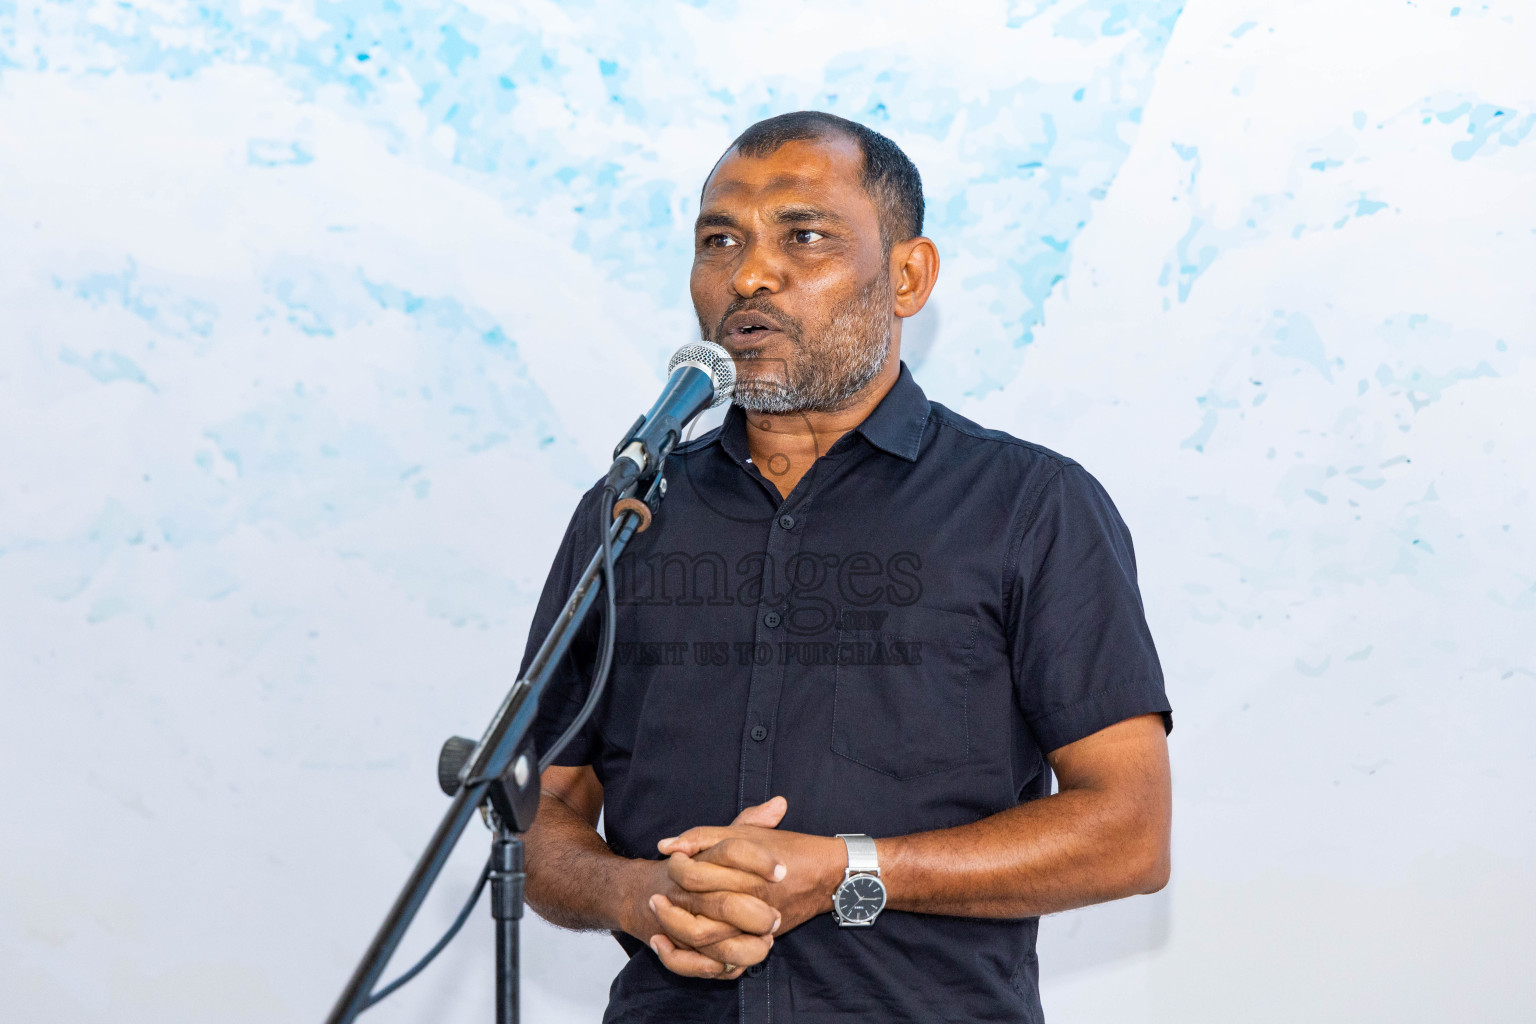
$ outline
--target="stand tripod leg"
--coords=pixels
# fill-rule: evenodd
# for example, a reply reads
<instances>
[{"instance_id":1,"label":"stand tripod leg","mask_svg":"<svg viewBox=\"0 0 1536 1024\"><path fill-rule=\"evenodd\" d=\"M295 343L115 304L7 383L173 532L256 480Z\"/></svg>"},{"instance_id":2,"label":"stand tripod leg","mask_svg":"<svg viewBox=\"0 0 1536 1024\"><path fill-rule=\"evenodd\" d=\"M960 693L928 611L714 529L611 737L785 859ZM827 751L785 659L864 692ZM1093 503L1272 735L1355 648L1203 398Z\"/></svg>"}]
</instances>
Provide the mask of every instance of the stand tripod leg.
<instances>
[{"instance_id":1,"label":"stand tripod leg","mask_svg":"<svg viewBox=\"0 0 1536 1024\"><path fill-rule=\"evenodd\" d=\"M517 1024L519 1017L519 922L523 914L524 884L524 850L520 837L500 825L493 847L493 865L490 877L492 914L496 932L496 1024Z\"/></svg>"}]
</instances>

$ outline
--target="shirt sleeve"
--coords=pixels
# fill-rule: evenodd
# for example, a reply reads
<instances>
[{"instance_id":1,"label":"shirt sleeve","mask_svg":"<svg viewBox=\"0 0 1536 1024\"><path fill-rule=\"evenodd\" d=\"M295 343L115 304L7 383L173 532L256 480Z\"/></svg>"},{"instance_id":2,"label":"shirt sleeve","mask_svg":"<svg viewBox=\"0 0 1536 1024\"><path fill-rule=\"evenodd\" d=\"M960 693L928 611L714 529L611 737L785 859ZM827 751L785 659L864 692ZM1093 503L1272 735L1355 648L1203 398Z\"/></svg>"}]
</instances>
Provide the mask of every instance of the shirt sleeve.
<instances>
[{"instance_id":1,"label":"shirt sleeve","mask_svg":"<svg viewBox=\"0 0 1536 1024\"><path fill-rule=\"evenodd\" d=\"M543 691L532 729L539 754L542 758L578 714L588 692L595 666L603 607L602 600L586 619ZM589 491L580 501L558 549L533 616L519 673L520 677L526 672L599 543L596 491ZM596 712L553 762L557 766L581 766L593 764L599 742Z\"/></svg>"},{"instance_id":2,"label":"shirt sleeve","mask_svg":"<svg viewBox=\"0 0 1536 1024\"><path fill-rule=\"evenodd\" d=\"M1045 484L1028 510L1014 565L1010 606L1013 672L1017 703L1041 750L1049 752L1126 719L1149 713L1162 713L1166 730L1171 730L1172 718L1161 669L1141 603L1130 534L1105 490L1091 475L1075 463L1066 465Z\"/></svg>"}]
</instances>

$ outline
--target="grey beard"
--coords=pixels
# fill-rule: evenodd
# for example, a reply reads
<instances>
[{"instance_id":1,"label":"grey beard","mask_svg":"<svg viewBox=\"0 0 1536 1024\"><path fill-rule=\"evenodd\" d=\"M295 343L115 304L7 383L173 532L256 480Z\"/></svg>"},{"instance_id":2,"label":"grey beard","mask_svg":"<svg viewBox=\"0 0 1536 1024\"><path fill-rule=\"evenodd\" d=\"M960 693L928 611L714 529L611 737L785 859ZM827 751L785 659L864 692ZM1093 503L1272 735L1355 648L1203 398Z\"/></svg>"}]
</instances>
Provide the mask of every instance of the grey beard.
<instances>
[{"instance_id":1,"label":"grey beard","mask_svg":"<svg viewBox=\"0 0 1536 1024\"><path fill-rule=\"evenodd\" d=\"M813 347L797 337L791 359L785 363L782 379L749 378L739 382L733 401L744 410L775 414L833 411L842 408L881 373L889 357L892 337L889 287L883 275L879 275L854 298L837 309L822 336Z\"/></svg>"}]
</instances>

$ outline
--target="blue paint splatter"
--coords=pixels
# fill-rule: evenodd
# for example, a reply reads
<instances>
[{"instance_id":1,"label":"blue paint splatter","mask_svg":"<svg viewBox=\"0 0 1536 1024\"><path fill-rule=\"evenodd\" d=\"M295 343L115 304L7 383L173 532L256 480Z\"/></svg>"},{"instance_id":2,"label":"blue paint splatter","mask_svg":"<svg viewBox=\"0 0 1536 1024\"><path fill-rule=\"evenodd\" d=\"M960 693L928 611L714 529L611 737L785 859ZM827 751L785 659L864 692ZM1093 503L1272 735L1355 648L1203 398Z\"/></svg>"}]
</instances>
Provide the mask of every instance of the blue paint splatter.
<instances>
[{"instance_id":1,"label":"blue paint splatter","mask_svg":"<svg viewBox=\"0 0 1536 1024\"><path fill-rule=\"evenodd\" d=\"M143 370L132 360L118 352L95 351L88 356L83 356L68 347L60 351L59 359L63 364L79 367L99 382L107 384L124 381L143 385L153 392L158 390L149 380Z\"/></svg>"},{"instance_id":2,"label":"blue paint splatter","mask_svg":"<svg viewBox=\"0 0 1536 1024\"><path fill-rule=\"evenodd\" d=\"M1196 431L1180 443L1180 449L1192 449L1198 452L1203 452L1205 446L1209 441L1218 423L1218 413L1213 409L1208 409L1204 412L1200 425Z\"/></svg>"},{"instance_id":3,"label":"blue paint splatter","mask_svg":"<svg viewBox=\"0 0 1536 1024\"><path fill-rule=\"evenodd\" d=\"M54 279L55 287L70 292L93 307L118 306L147 324L157 332L170 336L199 342L211 336L218 313L212 304L183 294L176 294L168 284L142 281L137 263L131 258L125 261L125 269L119 272L95 272L72 280Z\"/></svg>"},{"instance_id":4,"label":"blue paint splatter","mask_svg":"<svg viewBox=\"0 0 1536 1024\"><path fill-rule=\"evenodd\" d=\"M1471 97L1454 95L1443 95L1427 101L1423 109L1425 124L1437 119L1441 124L1453 124L1463 118L1467 118L1466 138L1451 146L1451 154L1456 160L1466 161L1493 148L1491 144L1495 142L1501 147L1511 147L1520 144L1536 126L1536 113L1523 113L1512 107L1484 102Z\"/></svg>"},{"instance_id":5,"label":"blue paint splatter","mask_svg":"<svg viewBox=\"0 0 1536 1024\"><path fill-rule=\"evenodd\" d=\"M283 166L301 166L313 162L314 157L302 143L267 139L251 139L248 145L247 163L256 166L272 167Z\"/></svg>"},{"instance_id":6,"label":"blue paint splatter","mask_svg":"<svg viewBox=\"0 0 1536 1024\"><path fill-rule=\"evenodd\" d=\"M1310 318L1303 314L1292 312L1281 321L1272 324L1267 334L1275 341L1270 350L1279 356L1300 360L1315 368L1330 383L1333 379L1332 367L1328 359L1323 342Z\"/></svg>"}]
</instances>

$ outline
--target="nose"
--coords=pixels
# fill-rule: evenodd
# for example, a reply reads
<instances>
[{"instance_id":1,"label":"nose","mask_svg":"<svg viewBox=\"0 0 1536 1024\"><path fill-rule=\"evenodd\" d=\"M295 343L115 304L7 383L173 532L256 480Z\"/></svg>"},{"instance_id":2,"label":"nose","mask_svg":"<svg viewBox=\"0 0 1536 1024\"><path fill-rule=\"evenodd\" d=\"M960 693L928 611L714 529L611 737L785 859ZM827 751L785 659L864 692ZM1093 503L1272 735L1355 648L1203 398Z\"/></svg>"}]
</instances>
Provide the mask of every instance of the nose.
<instances>
[{"instance_id":1,"label":"nose","mask_svg":"<svg viewBox=\"0 0 1536 1024\"><path fill-rule=\"evenodd\" d=\"M731 280L732 289L742 298L750 298L762 292L777 294L782 290L784 283L782 270L771 248L755 241L749 241L743 248L743 254Z\"/></svg>"}]
</instances>

